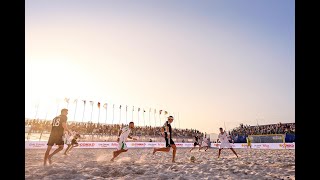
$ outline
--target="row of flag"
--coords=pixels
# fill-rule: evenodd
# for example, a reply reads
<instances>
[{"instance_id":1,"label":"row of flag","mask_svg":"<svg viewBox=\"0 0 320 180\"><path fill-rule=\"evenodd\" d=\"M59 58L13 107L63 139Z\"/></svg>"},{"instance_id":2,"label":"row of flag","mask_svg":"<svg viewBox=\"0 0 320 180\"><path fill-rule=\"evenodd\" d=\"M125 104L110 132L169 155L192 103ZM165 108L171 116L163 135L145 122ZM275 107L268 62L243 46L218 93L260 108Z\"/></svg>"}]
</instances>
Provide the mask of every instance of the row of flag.
<instances>
[{"instance_id":1,"label":"row of flag","mask_svg":"<svg viewBox=\"0 0 320 180\"><path fill-rule=\"evenodd\" d=\"M68 105L70 101L70 98L65 98L64 100ZM104 103L103 108L105 108L106 109L108 105L108 103ZM101 103L99 102L98 101L97 106L100 110ZM94 101L89 101L90 105L92 106L94 105ZM78 99L76 99L72 102L75 103L79 102L78 101ZM84 104L85 106L87 101L87 100L82 100ZM159 114L161 115L163 111L164 110L159 110ZM164 115L167 115L168 113L168 111L164 111ZM126 111L128 110L128 106L126 104ZM157 113L156 109L154 109L154 113ZM120 110L122 107L122 105L120 105L119 108ZM138 113L141 109L142 108L138 108ZM134 111L134 107L133 105L132 111ZM113 103L113 108L115 108L115 106ZM149 112L151 112L151 108L150 107ZM144 112L146 112L144 108L143 111Z\"/></svg>"}]
</instances>

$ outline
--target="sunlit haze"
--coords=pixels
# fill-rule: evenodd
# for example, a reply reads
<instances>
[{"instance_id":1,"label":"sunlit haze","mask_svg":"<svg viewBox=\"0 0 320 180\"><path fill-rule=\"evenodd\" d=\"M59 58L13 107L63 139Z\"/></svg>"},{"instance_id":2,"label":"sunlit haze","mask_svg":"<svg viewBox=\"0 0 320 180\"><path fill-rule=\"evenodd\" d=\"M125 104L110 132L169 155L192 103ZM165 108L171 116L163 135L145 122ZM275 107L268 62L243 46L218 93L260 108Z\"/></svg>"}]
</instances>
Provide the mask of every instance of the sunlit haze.
<instances>
[{"instance_id":1,"label":"sunlit haze","mask_svg":"<svg viewBox=\"0 0 320 180\"><path fill-rule=\"evenodd\" d=\"M68 121L86 121L114 123L134 121L138 125L163 125L167 115L174 115L173 127L195 129L209 133L218 133L220 127L231 129L242 123L248 125L295 122L295 63L294 0L225 0L171 1L167 0L157 1L142 0L138 1L121 0L117 1L91 0L46 1L38 0L26 0L25 28L26 38L26 118L41 118L53 119L59 109L68 106L64 101L65 97L70 98ZM100 115L97 102L101 102ZM107 111L102 106L108 102ZM85 110L82 100L86 100ZM93 101L95 105L91 106L89 101ZM78 99L78 103L73 103L74 99ZM151 107L150 120L149 122L149 111ZM164 116L164 111L169 112ZM163 111L159 116L159 110ZM36 107L39 103L38 112Z\"/></svg>"}]
</instances>

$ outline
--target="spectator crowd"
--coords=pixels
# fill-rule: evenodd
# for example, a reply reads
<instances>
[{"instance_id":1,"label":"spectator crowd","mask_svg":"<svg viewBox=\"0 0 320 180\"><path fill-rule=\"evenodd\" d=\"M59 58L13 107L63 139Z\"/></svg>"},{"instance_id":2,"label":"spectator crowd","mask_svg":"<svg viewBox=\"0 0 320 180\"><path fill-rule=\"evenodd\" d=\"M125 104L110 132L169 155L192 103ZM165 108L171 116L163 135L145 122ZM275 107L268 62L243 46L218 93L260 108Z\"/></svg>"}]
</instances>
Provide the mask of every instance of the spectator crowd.
<instances>
[{"instance_id":1,"label":"spectator crowd","mask_svg":"<svg viewBox=\"0 0 320 180\"><path fill-rule=\"evenodd\" d=\"M124 126L124 124L102 124L90 122L68 122L68 127L74 127L75 131L82 135L86 135L107 136L117 136L118 132L119 132L120 128ZM50 120L46 120L27 119L25 122L25 126L30 128L28 133L50 133L51 129L51 125L52 121ZM142 126L135 126L134 130L132 131L132 135L140 137L148 137L148 141L150 141L150 138L160 136L160 127ZM181 129L173 128L173 136L181 140L185 140L190 139L192 140L195 135L204 136L205 134L195 129Z\"/></svg>"}]
</instances>

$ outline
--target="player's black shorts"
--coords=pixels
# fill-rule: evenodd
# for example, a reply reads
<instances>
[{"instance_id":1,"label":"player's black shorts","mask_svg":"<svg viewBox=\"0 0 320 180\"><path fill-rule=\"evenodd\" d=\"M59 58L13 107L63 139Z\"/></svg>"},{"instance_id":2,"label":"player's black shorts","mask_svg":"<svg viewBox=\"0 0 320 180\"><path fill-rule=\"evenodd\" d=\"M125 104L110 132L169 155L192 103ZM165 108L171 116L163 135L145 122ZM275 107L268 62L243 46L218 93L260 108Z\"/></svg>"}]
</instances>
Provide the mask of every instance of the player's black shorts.
<instances>
[{"instance_id":1,"label":"player's black shorts","mask_svg":"<svg viewBox=\"0 0 320 180\"><path fill-rule=\"evenodd\" d=\"M200 146L198 142L194 142L194 146L198 146L196 145Z\"/></svg>"},{"instance_id":2,"label":"player's black shorts","mask_svg":"<svg viewBox=\"0 0 320 180\"><path fill-rule=\"evenodd\" d=\"M71 144L71 145L78 144L77 140L76 139L72 139Z\"/></svg>"},{"instance_id":3,"label":"player's black shorts","mask_svg":"<svg viewBox=\"0 0 320 180\"><path fill-rule=\"evenodd\" d=\"M62 134L61 136L53 135L52 136L50 135L47 145L49 146L53 146L54 144L57 145L64 145L64 142Z\"/></svg>"},{"instance_id":4,"label":"player's black shorts","mask_svg":"<svg viewBox=\"0 0 320 180\"><path fill-rule=\"evenodd\" d=\"M175 144L173 140L170 138L170 144L167 142L169 141L167 137L166 139L165 137L166 147L171 147L171 145Z\"/></svg>"}]
</instances>

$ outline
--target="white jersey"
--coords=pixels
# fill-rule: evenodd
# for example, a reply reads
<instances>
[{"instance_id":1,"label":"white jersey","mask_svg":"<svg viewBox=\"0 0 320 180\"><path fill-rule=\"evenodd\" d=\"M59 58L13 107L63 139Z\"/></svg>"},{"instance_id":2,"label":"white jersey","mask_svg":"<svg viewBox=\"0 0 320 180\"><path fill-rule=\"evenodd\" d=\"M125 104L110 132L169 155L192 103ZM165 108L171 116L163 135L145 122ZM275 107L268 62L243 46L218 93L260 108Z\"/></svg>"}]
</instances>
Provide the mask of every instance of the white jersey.
<instances>
[{"instance_id":1,"label":"white jersey","mask_svg":"<svg viewBox=\"0 0 320 180\"><path fill-rule=\"evenodd\" d=\"M224 142L229 142L229 136L225 131L223 134L219 133L218 137L221 143Z\"/></svg>"},{"instance_id":2,"label":"white jersey","mask_svg":"<svg viewBox=\"0 0 320 180\"><path fill-rule=\"evenodd\" d=\"M231 148L231 146L229 142L229 136L225 131L222 135L221 132L218 136L219 139L221 143L219 148Z\"/></svg>"},{"instance_id":3,"label":"white jersey","mask_svg":"<svg viewBox=\"0 0 320 180\"><path fill-rule=\"evenodd\" d=\"M119 138L119 141L117 149L119 150L123 149L126 150L128 149L126 144L125 142L129 135L131 131L131 129L127 126L126 126L122 128L122 132Z\"/></svg>"},{"instance_id":4,"label":"white jersey","mask_svg":"<svg viewBox=\"0 0 320 180\"><path fill-rule=\"evenodd\" d=\"M201 145L202 146L208 146L209 143L209 139L207 138L203 138Z\"/></svg>"},{"instance_id":5,"label":"white jersey","mask_svg":"<svg viewBox=\"0 0 320 180\"><path fill-rule=\"evenodd\" d=\"M71 133L70 133L67 131L65 131L64 138L64 143L67 144L71 144L71 142L76 133L75 131L71 131Z\"/></svg>"},{"instance_id":6,"label":"white jersey","mask_svg":"<svg viewBox=\"0 0 320 180\"><path fill-rule=\"evenodd\" d=\"M122 132L119 138L121 142L122 141L125 141L128 137L131 132L131 129L127 126L126 126L122 128Z\"/></svg>"}]
</instances>

